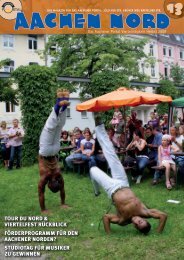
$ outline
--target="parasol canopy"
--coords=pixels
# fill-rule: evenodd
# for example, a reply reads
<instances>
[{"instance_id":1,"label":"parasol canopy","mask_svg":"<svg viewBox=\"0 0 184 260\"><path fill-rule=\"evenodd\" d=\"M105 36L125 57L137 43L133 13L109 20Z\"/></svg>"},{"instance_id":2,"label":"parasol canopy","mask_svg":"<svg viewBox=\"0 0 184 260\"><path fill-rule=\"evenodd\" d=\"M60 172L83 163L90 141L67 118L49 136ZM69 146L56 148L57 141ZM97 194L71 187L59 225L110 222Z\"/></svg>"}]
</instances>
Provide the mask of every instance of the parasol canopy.
<instances>
[{"instance_id":1,"label":"parasol canopy","mask_svg":"<svg viewBox=\"0 0 184 260\"><path fill-rule=\"evenodd\" d=\"M178 107L182 108L183 107L184 109L184 97L183 97L176 99L172 101L171 106L173 107L177 107L180 108Z\"/></svg>"},{"instance_id":2,"label":"parasol canopy","mask_svg":"<svg viewBox=\"0 0 184 260\"><path fill-rule=\"evenodd\" d=\"M116 90L98 97L89 100L77 105L76 107L77 111L90 111L92 112L105 111L109 110L113 108L116 108L124 106L130 106L132 107L140 105L147 104L151 105L153 104L157 104L161 102L171 102L172 100L171 96L166 96L162 95L139 91L131 90L133 89L128 89L124 87L121 87Z\"/></svg>"}]
</instances>

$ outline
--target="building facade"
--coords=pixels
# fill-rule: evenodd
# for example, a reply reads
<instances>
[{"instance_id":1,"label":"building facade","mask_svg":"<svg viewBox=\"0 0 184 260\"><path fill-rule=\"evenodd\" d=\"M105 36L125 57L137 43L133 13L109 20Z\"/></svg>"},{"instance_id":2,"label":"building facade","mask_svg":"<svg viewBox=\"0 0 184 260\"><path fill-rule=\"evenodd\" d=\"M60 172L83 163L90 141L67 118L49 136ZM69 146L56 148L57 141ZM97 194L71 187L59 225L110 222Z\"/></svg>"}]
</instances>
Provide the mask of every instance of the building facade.
<instances>
[{"instance_id":1,"label":"building facade","mask_svg":"<svg viewBox=\"0 0 184 260\"><path fill-rule=\"evenodd\" d=\"M172 64L177 64L183 68L184 68L184 35L128 35L125 37L132 40L136 40L146 38L147 41L144 47L144 51L152 61L151 63L146 59L142 59L139 63L139 67L140 71L147 75L151 83L158 83L161 75L169 77ZM22 65L29 65L36 64L49 66L53 63L50 56L43 58L39 53L44 50L47 39L46 35L0 35L0 54L1 60L6 59L11 59L8 65L0 69L0 71L10 72ZM70 130L77 126L78 126L82 129L88 127L93 130L94 128L94 122L92 113L88 112L83 112L81 113L76 111L76 106L80 101L79 97L78 93L71 93L71 103L67 113L67 119L65 127L66 130ZM0 121L5 120L10 127L13 118L21 119L21 114L20 107L12 104L2 102L4 103L0 103ZM149 119L150 112L154 110L155 106L140 106L135 108L138 114L138 118L142 120L145 124ZM153 93L153 88L149 87L145 90Z\"/></svg>"}]
</instances>

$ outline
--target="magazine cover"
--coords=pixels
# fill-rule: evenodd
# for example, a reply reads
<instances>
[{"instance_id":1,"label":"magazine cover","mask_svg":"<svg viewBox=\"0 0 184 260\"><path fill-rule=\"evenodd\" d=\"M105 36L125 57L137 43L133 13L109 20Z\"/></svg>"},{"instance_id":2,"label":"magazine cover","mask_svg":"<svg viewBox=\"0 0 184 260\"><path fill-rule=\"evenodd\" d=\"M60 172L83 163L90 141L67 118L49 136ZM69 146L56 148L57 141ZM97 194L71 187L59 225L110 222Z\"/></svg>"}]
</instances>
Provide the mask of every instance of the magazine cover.
<instances>
[{"instance_id":1,"label":"magazine cover","mask_svg":"<svg viewBox=\"0 0 184 260\"><path fill-rule=\"evenodd\" d=\"M71 259L132 259L183 259L183 230L184 226L183 215L184 209L183 198L184 176L184 0L158 0L154 1L116 0L55 1L39 0L0 0L0 260L9 259L42 259L48 260Z\"/></svg>"}]
</instances>

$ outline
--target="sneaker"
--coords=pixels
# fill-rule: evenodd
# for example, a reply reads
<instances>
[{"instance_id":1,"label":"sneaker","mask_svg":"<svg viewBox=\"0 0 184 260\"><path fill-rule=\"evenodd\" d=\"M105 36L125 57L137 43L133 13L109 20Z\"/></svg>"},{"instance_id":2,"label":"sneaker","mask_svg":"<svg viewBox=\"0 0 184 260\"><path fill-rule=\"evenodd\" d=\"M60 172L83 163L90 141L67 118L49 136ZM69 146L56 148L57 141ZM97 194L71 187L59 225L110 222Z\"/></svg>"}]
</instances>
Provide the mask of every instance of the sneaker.
<instances>
[{"instance_id":1,"label":"sneaker","mask_svg":"<svg viewBox=\"0 0 184 260\"><path fill-rule=\"evenodd\" d=\"M142 177L142 175L140 175L137 177L136 184L140 184Z\"/></svg>"}]
</instances>

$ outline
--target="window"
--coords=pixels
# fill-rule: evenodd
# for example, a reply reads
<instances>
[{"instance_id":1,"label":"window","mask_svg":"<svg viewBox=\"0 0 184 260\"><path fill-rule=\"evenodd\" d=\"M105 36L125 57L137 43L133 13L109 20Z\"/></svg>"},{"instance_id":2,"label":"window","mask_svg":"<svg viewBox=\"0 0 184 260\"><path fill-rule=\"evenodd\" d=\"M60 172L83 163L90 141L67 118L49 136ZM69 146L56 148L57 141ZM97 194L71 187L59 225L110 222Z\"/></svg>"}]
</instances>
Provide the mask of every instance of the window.
<instances>
[{"instance_id":1,"label":"window","mask_svg":"<svg viewBox=\"0 0 184 260\"><path fill-rule=\"evenodd\" d=\"M143 75L145 72L145 68L144 63L141 63L141 68Z\"/></svg>"},{"instance_id":2,"label":"window","mask_svg":"<svg viewBox=\"0 0 184 260\"><path fill-rule=\"evenodd\" d=\"M57 50L56 44L53 44L49 49L49 54L52 55L56 54L56 50Z\"/></svg>"},{"instance_id":3,"label":"window","mask_svg":"<svg viewBox=\"0 0 184 260\"><path fill-rule=\"evenodd\" d=\"M87 118L87 111L82 111L81 114L82 119L83 118Z\"/></svg>"},{"instance_id":4,"label":"window","mask_svg":"<svg viewBox=\"0 0 184 260\"><path fill-rule=\"evenodd\" d=\"M153 44L150 44L149 48L150 48L149 54L151 55L149 56L154 56L154 48Z\"/></svg>"},{"instance_id":5,"label":"window","mask_svg":"<svg viewBox=\"0 0 184 260\"><path fill-rule=\"evenodd\" d=\"M168 77L168 67L166 65L164 68L164 76L167 77Z\"/></svg>"},{"instance_id":6,"label":"window","mask_svg":"<svg viewBox=\"0 0 184 260\"><path fill-rule=\"evenodd\" d=\"M11 112L15 112L15 105L14 104L10 102L6 102L5 104L5 108L7 113Z\"/></svg>"},{"instance_id":7,"label":"window","mask_svg":"<svg viewBox=\"0 0 184 260\"><path fill-rule=\"evenodd\" d=\"M28 49L33 50L37 50L37 35L28 35Z\"/></svg>"},{"instance_id":8,"label":"window","mask_svg":"<svg viewBox=\"0 0 184 260\"><path fill-rule=\"evenodd\" d=\"M166 56L167 54L167 50L166 46L163 46L163 55Z\"/></svg>"},{"instance_id":9,"label":"window","mask_svg":"<svg viewBox=\"0 0 184 260\"><path fill-rule=\"evenodd\" d=\"M180 59L184 60L184 50L180 50Z\"/></svg>"},{"instance_id":10,"label":"window","mask_svg":"<svg viewBox=\"0 0 184 260\"><path fill-rule=\"evenodd\" d=\"M175 35L176 40L178 41L182 40L181 39L180 35Z\"/></svg>"},{"instance_id":11,"label":"window","mask_svg":"<svg viewBox=\"0 0 184 260\"><path fill-rule=\"evenodd\" d=\"M172 57L172 48L169 48L169 57Z\"/></svg>"},{"instance_id":12,"label":"window","mask_svg":"<svg viewBox=\"0 0 184 260\"><path fill-rule=\"evenodd\" d=\"M14 71L14 61L11 61L7 63L4 67L4 72L10 72Z\"/></svg>"},{"instance_id":13,"label":"window","mask_svg":"<svg viewBox=\"0 0 184 260\"><path fill-rule=\"evenodd\" d=\"M71 118L71 111L70 107L67 107L66 116L67 118Z\"/></svg>"},{"instance_id":14,"label":"window","mask_svg":"<svg viewBox=\"0 0 184 260\"><path fill-rule=\"evenodd\" d=\"M14 36L12 35L3 35L3 47L8 48L14 48Z\"/></svg>"},{"instance_id":15,"label":"window","mask_svg":"<svg viewBox=\"0 0 184 260\"><path fill-rule=\"evenodd\" d=\"M155 77L155 65L151 65L151 76L154 77Z\"/></svg>"},{"instance_id":16,"label":"window","mask_svg":"<svg viewBox=\"0 0 184 260\"><path fill-rule=\"evenodd\" d=\"M159 34L162 35L164 37L170 38L169 37L169 35L167 34Z\"/></svg>"},{"instance_id":17,"label":"window","mask_svg":"<svg viewBox=\"0 0 184 260\"><path fill-rule=\"evenodd\" d=\"M36 62L29 62L29 65L38 65L38 63Z\"/></svg>"}]
</instances>

